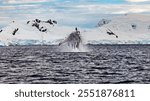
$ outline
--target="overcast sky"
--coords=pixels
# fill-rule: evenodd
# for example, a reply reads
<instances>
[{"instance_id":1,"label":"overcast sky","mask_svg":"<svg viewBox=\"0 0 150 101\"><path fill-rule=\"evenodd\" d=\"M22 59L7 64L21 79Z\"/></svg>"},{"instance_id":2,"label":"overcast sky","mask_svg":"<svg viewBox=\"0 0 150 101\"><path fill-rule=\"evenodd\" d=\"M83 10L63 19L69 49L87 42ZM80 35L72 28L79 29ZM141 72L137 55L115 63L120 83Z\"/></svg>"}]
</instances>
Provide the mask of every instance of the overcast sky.
<instances>
[{"instance_id":1,"label":"overcast sky","mask_svg":"<svg viewBox=\"0 0 150 101\"><path fill-rule=\"evenodd\" d=\"M0 0L0 26L4 26L6 25L13 20L22 21L38 18L42 20L53 19L57 20L60 25L80 26L81 27L92 27L97 21L103 17L107 17L117 15L129 13L146 13L150 14L150 0Z\"/></svg>"}]
</instances>

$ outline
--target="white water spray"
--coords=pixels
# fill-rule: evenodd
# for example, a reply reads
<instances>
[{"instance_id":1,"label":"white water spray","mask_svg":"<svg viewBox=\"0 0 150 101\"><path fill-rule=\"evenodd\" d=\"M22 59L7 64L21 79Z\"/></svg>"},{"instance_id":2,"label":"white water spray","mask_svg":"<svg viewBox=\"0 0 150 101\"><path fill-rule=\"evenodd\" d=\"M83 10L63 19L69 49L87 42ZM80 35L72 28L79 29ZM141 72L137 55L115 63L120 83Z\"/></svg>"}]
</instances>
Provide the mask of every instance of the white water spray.
<instances>
[{"instance_id":1,"label":"white water spray","mask_svg":"<svg viewBox=\"0 0 150 101\"><path fill-rule=\"evenodd\" d=\"M62 52L88 52L89 51L87 47L83 44L83 42L82 38L80 34L80 30L79 32L77 28L74 29L76 30L69 35L68 36L65 40L60 43L59 44L60 47Z\"/></svg>"},{"instance_id":2,"label":"white water spray","mask_svg":"<svg viewBox=\"0 0 150 101\"><path fill-rule=\"evenodd\" d=\"M90 52L90 51L86 45L80 44L79 48L73 48L67 45L68 44L64 44L60 46L59 49L60 52Z\"/></svg>"}]
</instances>

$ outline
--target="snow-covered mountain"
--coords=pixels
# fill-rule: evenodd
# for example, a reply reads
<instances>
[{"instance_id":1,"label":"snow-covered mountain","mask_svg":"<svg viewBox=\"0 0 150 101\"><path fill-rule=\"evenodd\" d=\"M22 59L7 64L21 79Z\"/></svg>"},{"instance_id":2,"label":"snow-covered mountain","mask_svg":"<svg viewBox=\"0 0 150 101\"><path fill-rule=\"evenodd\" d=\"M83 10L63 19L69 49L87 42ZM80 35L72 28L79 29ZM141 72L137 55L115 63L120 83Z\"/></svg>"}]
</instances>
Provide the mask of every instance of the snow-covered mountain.
<instances>
[{"instance_id":1,"label":"snow-covered mountain","mask_svg":"<svg viewBox=\"0 0 150 101\"><path fill-rule=\"evenodd\" d=\"M12 21L8 26L1 29L0 34L0 45L7 45L5 46L12 45L31 45L48 44L57 44L65 37L66 37L68 33L69 33L74 29L69 27L59 26L57 25L57 21L53 20L41 21L43 20L36 19L32 21L28 21L23 23L15 21Z\"/></svg>"},{"instance_id":2,"label":"snow-covered mountain","mask_svg":"<svg viewBox=\"0 0 150 101\"><path fill-rule=\"evenodd\" d=\"M136 14L128 14L120 16L110 19L112 20L103 18L98 22L97 27L92 29L88 29L78 28L81 32L81 35L83 39L83 42L86 44L90 43L91 44L150 44L150 15ZM74 31L74 28L70 27L63 26L59 26L59 22L52 20L43 21L38 19L36 19L32 21L27 21L23 23L22 22L12 21L8 26L1 29L0 32L0 45L7 45L5 46L12 45L32 45L45 44L49 45L53 44L57 44L60 42L72 32Z\"/></svg>"},{"instance_id":3,"label":"snow-covered mountain","mask_svg":"<svg viewBox=\"0 0 150 101\"><path fill-rule=\"evenodd\" d=\"M97 27L100 27L107 24L111 22L111 20L107 19L102 19L98 22Z\"/></svg>"},{"instance_id":4,"label":"snow-covered mountain","mask_svg":"<svg viewBox=\"0 0 150 101\"><path fill-rule=\"evenodd\" d=\"M110 20L105 20L106 21L110 21L110 22L97 27L97 28L91 30L86 33L88 35L86 36L85 34L84 39L88 40L87 41L87 43L100 44L150 44L150 15L136 14L124 14L126 15L119 16L114 18ZM104 20L103 20L99 22L103 22ZM98 24L99 26L99 23Z\"/></svg>"}]
</instances>

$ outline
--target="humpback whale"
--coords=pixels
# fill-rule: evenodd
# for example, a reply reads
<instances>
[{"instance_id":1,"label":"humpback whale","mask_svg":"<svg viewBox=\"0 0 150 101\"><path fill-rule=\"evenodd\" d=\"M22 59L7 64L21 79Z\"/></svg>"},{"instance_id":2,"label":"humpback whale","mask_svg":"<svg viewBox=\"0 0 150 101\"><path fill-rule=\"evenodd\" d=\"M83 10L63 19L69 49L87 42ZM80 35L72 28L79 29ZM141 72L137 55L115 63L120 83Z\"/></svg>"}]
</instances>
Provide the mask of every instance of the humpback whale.
<instances>
[{"instance_id":1,"label":"humpback whale","mask_svg":"<svg viewBox=\"0 0 150 101\"><path fill-rule=\"evenodd\" d=\"M76 26L74 33L73 31L63 42L59 43L59 46L65 43L67 43L68 46L74 49L76 48L79 49L80 45L82 42L82 40L80 34L80 30L79 32Z\"/></svg>"}]
</instances>

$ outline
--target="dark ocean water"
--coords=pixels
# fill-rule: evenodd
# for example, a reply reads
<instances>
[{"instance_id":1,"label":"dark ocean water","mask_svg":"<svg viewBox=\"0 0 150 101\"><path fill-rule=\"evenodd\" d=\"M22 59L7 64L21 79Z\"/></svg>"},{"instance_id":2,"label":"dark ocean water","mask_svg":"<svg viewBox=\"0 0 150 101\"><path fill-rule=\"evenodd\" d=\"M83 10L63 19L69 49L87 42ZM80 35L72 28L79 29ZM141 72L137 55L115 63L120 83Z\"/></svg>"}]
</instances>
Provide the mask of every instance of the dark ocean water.
<instances>
[{"instance_id":1,"label":"dark ocean water","mask_svg":"<svg viewBox=\"0 0 150 101\"><path fill-rule=\"evenodd\" d=\"M93 51L89 52L59 52L58 46L18 46L0 47L0 83L8 84L11 83L15 83L19 84L23 83L28 84L36 84L40 83L45 84L45 83L52 84L110 84L116 84L121 83L126 84L130 83L137 84L150 84L150 45L93 45L88 46Z\"/></svg>"}]
</instances>

